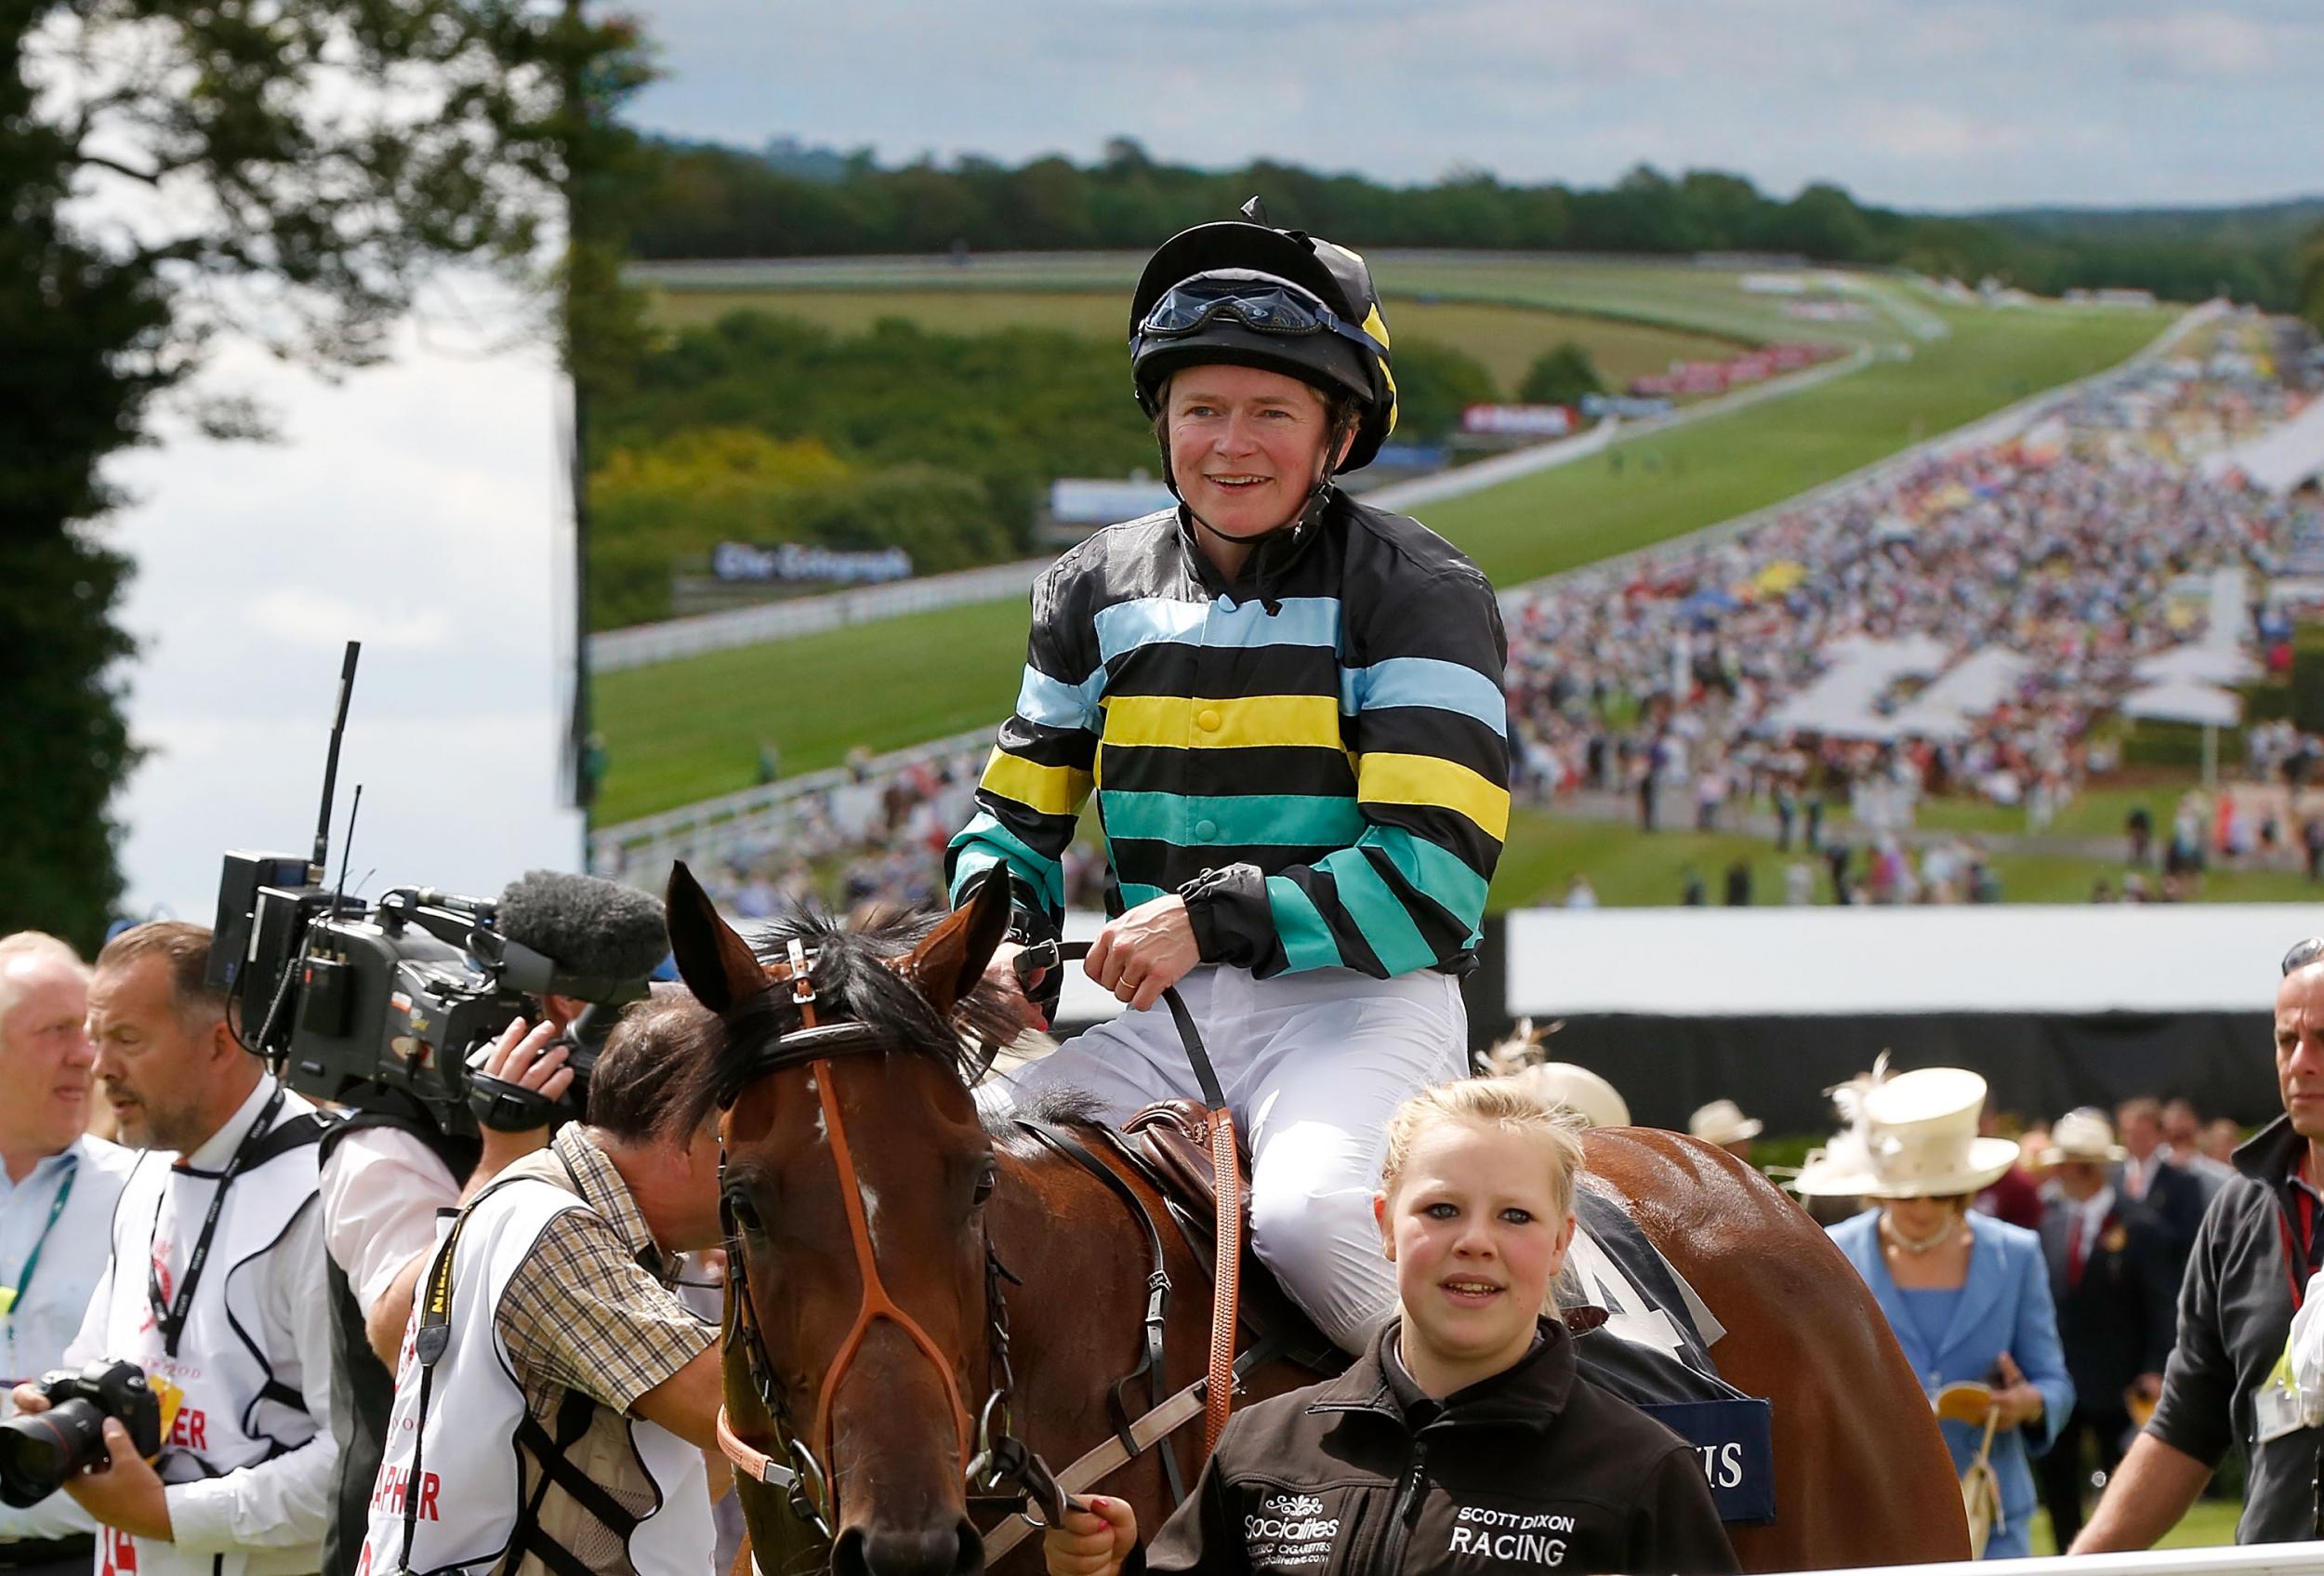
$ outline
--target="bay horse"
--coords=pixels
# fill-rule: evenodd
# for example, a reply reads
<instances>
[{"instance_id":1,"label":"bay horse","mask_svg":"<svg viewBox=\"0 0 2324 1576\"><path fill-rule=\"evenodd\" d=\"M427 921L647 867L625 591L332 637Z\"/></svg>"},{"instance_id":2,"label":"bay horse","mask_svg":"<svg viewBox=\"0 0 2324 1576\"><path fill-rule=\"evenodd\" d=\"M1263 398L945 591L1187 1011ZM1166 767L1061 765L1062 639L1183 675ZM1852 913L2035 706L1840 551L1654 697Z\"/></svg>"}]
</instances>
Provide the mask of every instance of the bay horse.
<instances>
[{"instance_id":1,"label":"bay horse","mask_svg":"<svg viewBox=\"0 0 2324 1576\"><path fill-rule=\"evenodd\" d=\"M1008 922L1006 882L992 881L933 928L855 930L801 916L759 937L771 964L723 920L681 863L667 892L670 935L681 977L724 1022L723 1044L695 1074L694 1112L720 1106L730 1274L724 1367L732 1454L791 1463L805 1477L791 1492L736 1473L756 1560L766 1576L800 1576L825 1564L838 1576L974 1576L1001 1512L978 1510L968 1482L972 1456L1003 1438L1064 1463L1115 1434L1105 1397L1143 1354L1151 1245L1113 1186L1016 1129L981 1120L969 1083L981 1069L964 1045L1001 1033L1007 1012L983 981ZM1968 1541L1957 1480L1931 1410L1866 1286L1820 1229L1764 1179L1722 1152L1670 1132L1599 1129L1585 1135L1586 1160L1728 1331L1713 1353L1723 1379L1772 1402L1776 1520L1731 1531L1746 1570L1966 1560ZM1172 1286L1163 1384L1172 1394L1204 1376L1210 1316L1208 1275L1174 1232L1161 1234ZM1201 1429L1185 1427L1102 1481L1102 1492L1130 1502L1147 1536L1169 1516L1163 1450L1190 1484L1200 1468ZM1282 1363L1248 1374L1247 1399L1299 1388L1315 1376ZM1005 1557L1010 1571L1040 1569L1038 1540L1026 1538ZM1164 1201L1133 1172L1126 1179L1155 1220Z\"/></svg>"}]
</instances>

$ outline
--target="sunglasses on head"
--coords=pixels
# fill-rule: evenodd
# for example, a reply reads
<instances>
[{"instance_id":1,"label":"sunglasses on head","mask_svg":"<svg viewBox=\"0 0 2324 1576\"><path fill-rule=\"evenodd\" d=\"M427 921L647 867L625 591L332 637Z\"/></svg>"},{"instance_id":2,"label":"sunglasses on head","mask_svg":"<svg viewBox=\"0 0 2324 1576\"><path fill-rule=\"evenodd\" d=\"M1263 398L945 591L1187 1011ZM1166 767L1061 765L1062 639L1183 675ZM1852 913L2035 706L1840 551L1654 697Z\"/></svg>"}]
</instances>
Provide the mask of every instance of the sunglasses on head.
<instances>
[{"instance_id":1,"label":"sunglasses on head","mask_svg":"<svg viewBox=\"0 0 2324 1576\"><path fill-rule=\"evenodd\" d=\"M2298 942L2283 956L2281 973L2285 976L2324 957L2324 936L2313 936Z\"/></svg>"},{"instance_id":2,"label":"sunglasses on head","mask_svg":"<svg viewBox=\"0 0 2324 1576\"><path fill-rule=\"evenodd\" d=\"M1332 332L1360 343L1385 358L1386 348L1364 329L1347 323L1310 293L1287 282L1259 276L1242 279L1198 275L1173 287L1157 299L1139 325L1140 335L1167 338L1189 336L1221 317L1231 317L1255 332L1289 338Z\"/></svg>"}]
</instances>

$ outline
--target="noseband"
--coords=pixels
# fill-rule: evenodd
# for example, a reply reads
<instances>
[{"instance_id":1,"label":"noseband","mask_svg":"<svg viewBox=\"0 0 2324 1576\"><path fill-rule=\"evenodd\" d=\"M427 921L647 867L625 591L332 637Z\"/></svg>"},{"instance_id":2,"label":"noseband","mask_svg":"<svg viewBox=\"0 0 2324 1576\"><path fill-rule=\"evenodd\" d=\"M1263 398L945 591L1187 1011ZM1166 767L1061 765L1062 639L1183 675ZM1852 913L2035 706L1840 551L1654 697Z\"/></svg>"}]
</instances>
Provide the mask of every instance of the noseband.
<instances>
[{"instance_id":1,"label":"noseband","mask_svg":"<svg viewBox=\"0 0 2324 1576\"><path fill-rule=\"evenodd\" d=\"M829 1543L838 1523L832 1410L839 1387L874 1324L884 1319L900 1330L935 1369L948 1401L971 1500L1018 1508L1033 1499L1053 1521L1062 1516L1063 1495L1046 1468L1011 1432L1008 1317L1001 1285L1015 1282L984 1238L986 1307L992 1384L985 1402L971 1422L950 1361L918 1321L889 1293L879 1272L860 1182L836 1092L832 1057L886 1052L877 1030L857 1020L820 1023L811 958L799 939L792 938L783 970L770 984L790 986L786 997L769 994L740 1013L746 1021L787 1003L796 1013L798 1026L775 1034L732 1073L719 1093L720 1108L728 1112L747 1084L776 1072L805 1066L814 1080L863 1291L856 1315L819 1390L812 1430L803 1439L792 1424L757 1322L738 1225L726 1199L725 1122L720 1123L720 1188L733 1315L726 1344L743 1345L751 1383L791 1462L787 1467L738 1437L722 1405L717 1422L718 1443L732 1463L753 1480L787 1490L794 1513Z\"/></svg>"}]
</instances>

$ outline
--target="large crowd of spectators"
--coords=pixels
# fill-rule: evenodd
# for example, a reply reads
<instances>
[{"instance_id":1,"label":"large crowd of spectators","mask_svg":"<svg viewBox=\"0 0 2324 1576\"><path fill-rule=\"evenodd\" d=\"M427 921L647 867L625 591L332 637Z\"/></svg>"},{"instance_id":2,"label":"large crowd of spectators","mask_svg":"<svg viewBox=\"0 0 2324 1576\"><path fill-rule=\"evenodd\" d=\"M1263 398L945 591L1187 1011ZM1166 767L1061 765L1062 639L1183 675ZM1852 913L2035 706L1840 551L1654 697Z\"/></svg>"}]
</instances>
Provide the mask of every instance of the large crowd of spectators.
<instances>
[{"instance_id":1,"label":"large crowd of spectators","mask_svg":"<svg viewBox=\"0 0 2324 1576\"><path fill-rule=\"evenodd\" d=\"M1926 798L1952 794L2024 809L2026 830L2039 835L2091 775L2117 766L2117 740L2093 727L2132 687L2137 663L2205 633L2205 607L2185 594L2188 576L2233 564L2267 576L2311 551L2324 561L2324 509L2201 475L2197 461L2288 418L2305 399L2266 361L2225 349L2206 359L2145 363L2100 384L2011 441L1948 449L1716 540L1688 543L1574 572L1506 599L1515 791L1539 804L1618 795L1643 828L1729 829L1771 817L1788 863L1780 894L1751 893L1749 868L1694 876L1671 897L1683 901L1976 902L2000 899L2000 879L1975 838L1906 839ZM711 874L712 893L746 919L772 914L789 899L912 905L939 901L944 845L968 817L986 748L973 743L951 753L854 763L848 780L786 799ZM1939 643L1945 667L1986 648L2027 658L1997 704L1950 736L1850 737L1782 726L1778 714L1850 639ZM2251 779L2288 785L2298 807L2242 789L2176 810L2154 836L2156 867L2093 897L2158 898L2192 893L2208 858L2305 861L2324 873L2324 740L2268 723L2250 731ZM1087 840L1065 857L1069 905L1102 906L1103 861ZM2266 610L2238 638L2277 668L2289 660L2289 623ZM1904 711L1926 675L1901 680L1880 706ZM1593 900L1585 880L1568 898Z\"/></svg>"},{"instance_id":2,"label":"large crowd of spectators","mask_svg":"<svg viewBox=\"0 0 2324 1576\"><path fill-rule=\"evenodd\" d=\"M2204 614L2173 588L2185 575L2235 564L2271 574L2318 511L2197 472L2196 460L2285 418L2300 398L2239 354L2210 361L2149 364L2115 378L2007 444L1947 452L1722 538L1574 573L1510 603L1511 686L1521 792L1546 802L1591 789L1633 795L1640 825L1714 828L1747 805L1801 821L1809 841L1840 800L1872 835L1908 825L1921 795L1958 791L2024 807L2036 832L2091 772L2112 764L2091 725L2130 689L2136 663L2202 634ZM1955 737L1819 737L1782 724L1781 706L1822 672L1835 645L1851 638L1937 642L1950 662L1989 647L2030 659L1995 707ZM1908 681L1881 703L1901 711L1915 690Z\"/></svg>"}]
</instances>

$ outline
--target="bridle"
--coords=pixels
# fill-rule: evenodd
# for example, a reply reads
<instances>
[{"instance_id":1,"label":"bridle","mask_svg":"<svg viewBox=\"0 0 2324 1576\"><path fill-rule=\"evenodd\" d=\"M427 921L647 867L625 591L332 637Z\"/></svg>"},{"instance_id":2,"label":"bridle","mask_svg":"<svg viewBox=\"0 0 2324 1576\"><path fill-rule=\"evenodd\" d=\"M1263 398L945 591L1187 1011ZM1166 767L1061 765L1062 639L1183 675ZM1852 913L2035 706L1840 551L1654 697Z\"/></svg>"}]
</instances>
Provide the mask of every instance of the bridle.
<instances>
[{"instance_id":1,"label":"bridle","mask_svg":"<svg viewBox=\"0 0 2324 1576\"><path fill-rule=\"evenodd\" d=\"M1003 1285L1019 1283L1000 1262L986 1233L984 1243L990 1390L971 1421L950 1361L916 1318L889 1293L879 1272L858 1175L831 1073L833 1056L886 1053L889 1049L872 1026L853 1020L820 1023L812 972L816 960L793 937L766 993L731 1015L730 1033L790 1006L798 1026L773 1033L724 1078L718 1092L718 1107L728 1113L746 1086L775 1072L805 1066L813 1076L863 1291L856 1315L819 1389L812 1428L803 1438L794 1424L759 1328L749 1291L739 1224L726 1186L725 1119L720 1122L720 1193L733 1314L726 1334L726 1349L742 1344L753 1390L789 1459L787 1466L739 1437L723 1405L716 1421L720 1449L751 1480L787 1490L791 1510L828 1543L834 1541L838 1516L831 1413L837 1393L873 1324L884 1320L897 1327L936 1370L950 1407L971 1502L1021 1511L1030 1499L1054 1525L1063 1515L1063 1493L1048 1469L1012 1432L1009 1322Z\"/></svg>"}]
</instances>

